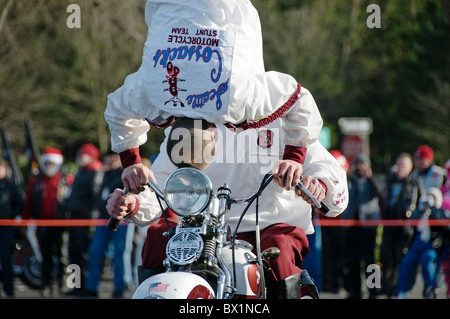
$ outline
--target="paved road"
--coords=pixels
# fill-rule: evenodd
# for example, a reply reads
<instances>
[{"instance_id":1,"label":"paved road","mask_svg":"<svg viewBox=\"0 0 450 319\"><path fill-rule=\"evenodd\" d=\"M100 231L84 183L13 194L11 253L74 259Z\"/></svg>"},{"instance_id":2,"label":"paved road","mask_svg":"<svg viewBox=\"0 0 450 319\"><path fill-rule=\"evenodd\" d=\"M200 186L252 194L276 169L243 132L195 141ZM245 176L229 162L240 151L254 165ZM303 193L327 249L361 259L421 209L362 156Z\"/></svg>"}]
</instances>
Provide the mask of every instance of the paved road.
<instances>
[{"instance_id":1,"label":"paved road","mask_svg":"<svg viewBox=\"0 0 450 319\"><path fill-rule=\"evenodd\" d=\"M408 294L406 299L422 299L422 294L424 286L423 279L419 273L416 279L416 283L412 291ZM321 292L321 299L345 299L347 295L344 289L338 292L340 293L335 293ZM447 288L444 282L439 289L436 290L437 294L436 299L446 299L446 290ZM382 299L387 299L387 295L382 295L377 298ZM367 298L368 292L363 289Z\"/></svg>"},{"instance_id":2,"label":"paved road","mask_svg":"<svg viewBox=\"0 0 450 319\"><path fill-rule=\"evenodd\" d=\"M55 286L55 294L50 297L42 295L39 290L31 289L22 282L19 277L15 279L16 298L30 299L51 298L59 299L64 298L78 298L80 297L66 296L65 293L70 290L66 287L62 287L62 291L58 292ZM111 279L105 274L99 286L99 299L111 299L112 297L113 285ZM420 275L418 275L415 286L408 296L408 299L422 299L423 281ZM321 299L345 299L346 294L343 290L338 293L331 293L321 292ZM445 299L446 286L444 285L438 290L437 299ZM133 293L133 288L125 292L124 298L131 298ZM386 299L386 296L382 295L379 299Z\"/></svg>"}]
</instances>

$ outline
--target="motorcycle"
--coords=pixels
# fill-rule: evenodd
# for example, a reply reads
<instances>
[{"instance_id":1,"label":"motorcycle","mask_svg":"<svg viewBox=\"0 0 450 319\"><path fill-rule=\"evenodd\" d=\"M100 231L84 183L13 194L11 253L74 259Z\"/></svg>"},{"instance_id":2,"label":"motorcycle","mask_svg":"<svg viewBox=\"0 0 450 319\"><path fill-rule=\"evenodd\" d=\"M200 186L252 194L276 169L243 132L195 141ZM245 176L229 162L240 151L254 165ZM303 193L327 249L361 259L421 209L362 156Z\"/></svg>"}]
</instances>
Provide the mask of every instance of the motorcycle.
<instances>
[{"instance_id":1,"label":"motorcycle","mask_svg":"<svg viewBox=\"0 0 450 319\"><path fill-rule=\"evenodd\" d=\"M27 285L31 288L36 289L42 288L42 273L41 269L43 258L39 245L39 242L36 233L38 228L34 225L28 225L24 233L17 232L14 245L14 261L13 268L14 276L20 278ZM52 256L52 267L51 278L57 278L59 271L59 261L56 256Z\"/></svg>"},{"instance_id":2,"label":"motorcycle","mask_svg":"<svg viewBox=\"0 0 450 319\"><path fill-rule=\"evenodd\" d=\"M147 186L152 188L160 202L164 200L167 205L180 219L175 229L171 229L163 235L170 238L166 246L165 272L154 275L144 280L134 292L132 299L235 299L239 298L256 299L263 299L267 298L264 274L264 269L268 267L267 260L279 257L280 250L275 246L261 252L260 241L260 231L257 216L255 225L256 255L252 252L254 247L248 242L236 239L237 231L241 222L252 203L258 198L273 179L273 175L269 173L265 175L260 185L248 197L231 197L231 191L225 183L215 194L212 189L212 184L207 175L198 169L186 167L175 170L165 181L163 192L151 181ZM299 297L303 299L319 299L317 288L306 270L302 270L302 284ZM233 233L224 218L233 204L248 203L240 217L236 230ZM301 182L296 186L310 197L316 207L325 214L330 209L326 203L318 201ZM107 226L111 231L117 229L119 220L111 218Z\"/></svg>"}]
</instances>

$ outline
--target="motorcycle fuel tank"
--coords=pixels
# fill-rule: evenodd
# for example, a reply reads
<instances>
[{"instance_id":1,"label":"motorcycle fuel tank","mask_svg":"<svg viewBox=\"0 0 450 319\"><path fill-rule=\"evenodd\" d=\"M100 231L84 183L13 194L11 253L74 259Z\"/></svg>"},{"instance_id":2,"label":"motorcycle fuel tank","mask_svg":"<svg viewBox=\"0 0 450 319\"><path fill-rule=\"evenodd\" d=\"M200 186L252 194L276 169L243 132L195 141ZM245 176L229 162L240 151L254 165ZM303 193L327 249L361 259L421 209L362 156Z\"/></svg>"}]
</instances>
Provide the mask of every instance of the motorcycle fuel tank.
<instances>
[{"instance_id":1,"label":"motorcycle fuel tank","mask_svg":"<svg viewBox=\"0 0 450 319\"><path fill-rule=\"evenodd\" d=\"M214 299L215 295L214 291L206 280L199 276L188 272L167 272L158 274L148 278L137 288L132 297L132 299Z\"/></svg>"}]
</instances>

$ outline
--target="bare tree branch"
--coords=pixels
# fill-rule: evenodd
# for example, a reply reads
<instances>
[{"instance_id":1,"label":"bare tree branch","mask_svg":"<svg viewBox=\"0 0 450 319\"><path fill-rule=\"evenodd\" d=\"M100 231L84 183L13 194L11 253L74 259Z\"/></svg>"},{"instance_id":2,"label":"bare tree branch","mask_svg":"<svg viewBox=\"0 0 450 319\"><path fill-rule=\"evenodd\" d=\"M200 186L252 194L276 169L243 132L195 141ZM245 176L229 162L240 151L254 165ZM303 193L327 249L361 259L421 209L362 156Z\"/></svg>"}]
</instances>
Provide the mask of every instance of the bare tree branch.
<instances>
[{"instance_id":1,"label":"bare tree branch","mask_svg":"<svg viewBox=\"0 0 450 319\"><path fill-rule=\"evenodd\" d=\"M3 29L5 24L6 24L7 18L8 13L13 4L15 0L9 0L2 12L2 13L0 17L0 33L1 33Z\"/></svg>"}]
</instances>

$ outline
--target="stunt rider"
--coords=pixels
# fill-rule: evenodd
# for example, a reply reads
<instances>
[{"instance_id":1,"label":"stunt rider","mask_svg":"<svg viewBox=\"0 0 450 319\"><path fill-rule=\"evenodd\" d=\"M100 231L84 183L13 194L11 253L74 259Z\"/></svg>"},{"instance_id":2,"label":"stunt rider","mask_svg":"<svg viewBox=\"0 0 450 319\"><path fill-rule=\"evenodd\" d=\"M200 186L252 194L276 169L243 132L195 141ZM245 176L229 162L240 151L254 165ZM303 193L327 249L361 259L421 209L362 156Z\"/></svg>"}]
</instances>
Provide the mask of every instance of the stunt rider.
<instances>
[{"instance_id":1,"label":"stunt rider","mask_svg":"<svg viewBox=\"0 0 450 319\"><path fill-rule=\"evenodd\" d=\"M110 129L112 150L120 154L124 172L122 177L125 187L137 193L154 177L149 168L142 164L138 148L147 141L147 133L151 126L161 128L170 125L175 117L186 117L205 120L211 123L224 124L238 131L265 126L280 117L284 119L283 131L285 144L280 169L290 187L296 185L299 181L307 149L318 137L323 123L319 110L310 92L299 84L292 76L273 71L266 72L264 68L261 27L258 13L249 0L200 0L196 1L166 0L147 0L144 17L148 27L148 36L144 48L142 64L136 72L128 76L122 86L108 96L106 109L104 115ZM167 88L167 69L168 65L176 65L183 77L182 91L177 89L177 98L181 101L179 105L164 105L171 95Z\"/></svg>"},{"instance_id":2,"label":"stunt rider","mask_svg":"<svg viewBox=\"0 0 450 319\"><path fill-rule=\"evenodd\" d=\"M280 170L279 166L285 145L282 128L284 119L279 119L259 129L253 129L238 133L232 131L223 125L213 125L204 121L182 118L177 118L173 127L166 129L166 138L161 147L159 156L153 164L152 169L158 185L162 185L169 174L178 167L191 166L203 170L209 177L216 191L225 182L233 193L242 196L250 194L260 183L264 175L271 170L276 174L275 183L271 183L260 198L258 216L261 229L261 250L276 246L281 250L280 256L273 260L269 260L270 270L265 274L268 298L299 298L301 285L311 281L306 271L300 267L309 250L309 246L306 235L314 232L312 221L312 202L305 194L286 185L281 177L285 172ZM161 234L168 230L164 219L158 220L162 213L155 194L146 187L139 195L123 196L122 190L118 189L110 195L107 206L110 216L144 226L156 221L148 230L146 241L142 253L142 265L140 281L151 275L165 271L162 263L165 258L165 246L168 239ZM326 216L334 217L342 213L347 206L348 195L346 174L337 161L317 140L309 146L303 166L303 183L318 200L328 202L330 209ZM255 247L255 207L251 206L239 226L237 238L248 241ZM233 205L225 218L234 233L242 210L242 205ZM274 136L269 147L257 145L262 132L268 136ZM170 227L175 227L176 221L172 219L169 223ZM196 141L201 143L191 143L191 139ZM274 134L267 134L268 130Z\"/></svg>"},{"instance_id":3,"label":"stunt rider","mask_svg":"<svg viewBox=\"0 0 450 319\"><path fill-rule=\"evenodd\" d=\"M328 215L335 216L342 212L348 200L345 174L335 160L317 141L323 122L316 104L310 92L299 84L292 76L273 71L265 72L263 59L261 26L257 11L249 0L199 0L194 2L177 0L147 0L145 12L148 33L141 66L138 71L128 76L121 87L109 95L104 116L110 128L112 150L120 154L124 171L121 177L125 187L137 196L122 197L121 191L114 192L107 205L110 216L122 218L125 214L133 212L132 221L141 224L149 224L162 214L153 193L143 187L150 179L162 186L165 179L176 167L171 160L178 165L192 165L188 158L180 162L166 153L167 142L161 146L161 153L151 170L141 163L139 147L145 143L150 125L159 128L170 125L188 125L183 121L174 123L175 118L203 119L209 126L216 125L216 131L206 130L205 141L212 141L216 132L222 137L243 141L244 149L238 149L223 139L224 144L216 148L215 161L205 170L216 187L225 182L238 194L249 194L260 182L264 174L273 169L275 182L268 187L278 200L270 196L263 197L260 202L260 220L262 232L262 250L267 245L281 247L285 253L271 263L273 273L267 278L276 288L273 293L281 291L284 297L297 297L301 275L301 263L309 248L305 234L315 231L311 222L311 205L291 191L303 174L305 186L320 200L325 198L332 207ZM163 105L170 97L165 81L168 63L175 64L183 75L183 91L179 91L177 96L185 106ZM158 255L158 248L164 251L164 244L152 242L149 250L150 232L143 253L143 267L154 271L162 262L163 254ZM249 210L246 220L240 226L240 236L250 241L254 223ZM229 223L235 228L240 212L232 210L227 216ZM279 142L269 148L270 143L257 144L262 134ZM275 150L267 156L260 155L267 150ZM276 134L265 134L272 129ZM247 145L246 138L254 142Z\"/></svg>"}]
</instances>

